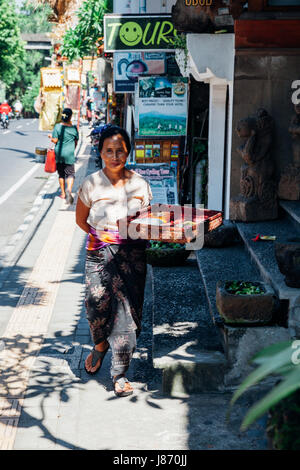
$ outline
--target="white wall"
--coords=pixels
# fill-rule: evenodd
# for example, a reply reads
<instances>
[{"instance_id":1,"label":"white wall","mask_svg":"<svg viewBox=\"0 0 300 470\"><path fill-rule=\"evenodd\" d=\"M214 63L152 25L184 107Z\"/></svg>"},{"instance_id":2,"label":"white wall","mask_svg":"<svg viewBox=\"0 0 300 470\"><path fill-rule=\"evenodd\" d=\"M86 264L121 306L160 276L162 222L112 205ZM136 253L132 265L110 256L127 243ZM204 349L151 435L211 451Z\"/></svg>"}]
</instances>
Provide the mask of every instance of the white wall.
<instances>
[{"instance_id":1,"label":"white wall","mask_svg":"<svg viewBox=\"0 0 300 470\"><path fill-rule=\"evenodd\" d=\"M176 0L147 0L147 13L171 13L171 9L172 7L176 2Z\"/></svg>"},{"instance_id":2,"label":"white wall","mask_svg":"<svg viewBox=\"0 0 300 470\"><path fill-rule=\"evenodd\" d=\"M171 13L171 8L176 2L176 0L146 0L147 13ZM114 13L126 14L135 13L139 13L140 0L114 0Z\"/></svg>"},{"instance_id":3,"label":"white wall","mask_svg":"<svg viewBox=\"0 0 300 470\"><path fill-rule=\"evenodd\" d=\"M138 13L139 11L139 0L114 0L114 10L113 8L114 13L118 14L123 14Z\"/></svg>"}]
</instances>

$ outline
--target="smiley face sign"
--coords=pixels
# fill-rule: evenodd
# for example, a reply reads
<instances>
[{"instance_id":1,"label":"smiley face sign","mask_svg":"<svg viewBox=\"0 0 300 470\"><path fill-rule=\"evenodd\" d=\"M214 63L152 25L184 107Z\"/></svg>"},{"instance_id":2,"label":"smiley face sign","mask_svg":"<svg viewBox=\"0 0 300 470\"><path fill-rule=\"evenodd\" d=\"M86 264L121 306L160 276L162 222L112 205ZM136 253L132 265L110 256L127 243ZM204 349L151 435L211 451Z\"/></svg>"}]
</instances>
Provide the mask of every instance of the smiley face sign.
<instances>
[{"instance_id":1,"label":"smiley face sign","mask_svg":"<svg viewBox=\"0 0 300 470\"><path fill-rule=\"evenodd\" d=\"M121 40L125 45L130 46L134 46L138 44L141 40L143 36L143 32L141 26L137 23L132 21L124 23L120 29L120 31L119 36Z\"/></svg>"},{"instance_id":2,"label":"smiley face sign","mask_svg":"<svg viewBox=\"0 0 300 470\"><path fill-rule=\"evenodd\" d=\"M174 47L175 41L177 34L176 30L173 25L171 15L147 15L143 16L127 15L112 15L104 15L104 48L105 52L127 51L138 50L165 50L169 52L170 48Z\"/></svg>"}]
</instances>

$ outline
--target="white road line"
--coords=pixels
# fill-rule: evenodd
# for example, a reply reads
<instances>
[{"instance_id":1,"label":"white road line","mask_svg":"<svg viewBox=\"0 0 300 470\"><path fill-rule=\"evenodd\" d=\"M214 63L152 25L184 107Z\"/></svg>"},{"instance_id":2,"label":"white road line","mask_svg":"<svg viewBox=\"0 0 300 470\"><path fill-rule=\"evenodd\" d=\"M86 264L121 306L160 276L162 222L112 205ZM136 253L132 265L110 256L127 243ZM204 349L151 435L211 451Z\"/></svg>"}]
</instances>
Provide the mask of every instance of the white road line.
<instances>
[{"instance_id":1,"label":"white road line","mask_svg":"<svg viewBox=\"0 0 300 470\"><path fill-rule=\"evenodd\" d=\"M7 130L3 132L3 135L6 134L10 133L12 131L9 130Z\"/></svg>"},{"instance_id":2,"label":"white road line","mask_svg":"<svg viewBox=\"0 0 300 470\"><path fill-rule=\"evenodd\" d=\"M27 121L26 125L30 125L32 123L28 122Z\"/></svg>"},{"instance_id":3,"label":"white road line","mask_svg":"<svg viewBox=\"0 0 300 470\"><path fill-rule=\"evenodd\" d=\"M7 191L4 195L0 197L0 205L6 201L18 188L24 184L27 179L40 167L38 164L35 164L20 180Z\"/></svg>"},{"instance_id":4,"label":"white road line","mask_svg":"<svg viewBox=\"0 0 300 470\"><path fill-rule=\"evenodd\" d=\"M18 125L17 128L18 129L22 127L22 125Z\"/></svg>"}]
</instances>

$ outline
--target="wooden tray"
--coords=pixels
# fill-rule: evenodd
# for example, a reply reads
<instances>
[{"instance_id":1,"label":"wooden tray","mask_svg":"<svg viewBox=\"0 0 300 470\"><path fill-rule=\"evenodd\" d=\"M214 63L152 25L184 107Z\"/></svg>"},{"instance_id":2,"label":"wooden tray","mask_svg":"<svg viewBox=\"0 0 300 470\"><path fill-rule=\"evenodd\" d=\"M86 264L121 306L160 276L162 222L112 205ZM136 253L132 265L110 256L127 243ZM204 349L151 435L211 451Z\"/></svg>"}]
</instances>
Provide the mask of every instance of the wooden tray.
<instances>
[{"instance_id":1,"label":"wooden tray","mask_svg":"<svg viewBox=\"0 0 300 470\"><path fill-rule=\"evenodd\" d=\"M122 231L126 224L127 238L138 238L148 240L154 240L169 243L176 243L185 244L215 229L221 225L223 220L222 213L223 212L205 209L198 209L185 206L160 204L154 204L133 216L118 221L119 231L123 237Z\"/></svg>"}]
</instances>

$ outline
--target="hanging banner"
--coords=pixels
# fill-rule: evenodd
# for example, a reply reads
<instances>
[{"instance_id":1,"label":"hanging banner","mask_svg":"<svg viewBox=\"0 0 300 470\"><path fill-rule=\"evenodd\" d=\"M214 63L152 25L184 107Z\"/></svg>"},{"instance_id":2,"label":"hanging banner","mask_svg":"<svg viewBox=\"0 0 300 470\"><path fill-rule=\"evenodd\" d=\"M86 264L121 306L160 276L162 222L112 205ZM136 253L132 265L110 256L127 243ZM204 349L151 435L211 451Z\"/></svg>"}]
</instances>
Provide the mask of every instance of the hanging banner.
<instances>
[{"instance_id":1,"label":"hanging banner","mask_svg":"<svg viewBox=\"0 0 300 470\"><path fill-rule=\"evenodd\" d=\"M139 78L138 93L138 134L141 136L185 136L187 128L187 107L188 79L183 77L145 77Z\"/></svg>"},{"instance_id":2,"label":"hanging banner","mask_svg":"<svg viewBox=\"0 0 300 470\"><path fill-rule=\"evenodd\" d=\"M62 74L63 70L61 67L43 67L40 69L41 75L41 89L44 91L62 90L63 86L63 78Z\"/></svg>"},{"instance_id":3,"label":"hanging banner","mask_svg":"<svg viewBox=\"0 0 300 470\"><path fill-rule=\"evenodd\" d=\"M117 93L125 93L127 92L134 93L135 85L138 81L139 76L166 74L166 54L157 52L116 52L114 55L114 91Z\"/></svg>"},{"instance_id":4,"label":"hanging banner","mask_svg":"<svg viewBox=\"0 0 300 470\"><path fill-rule=\"evenodd\" d=\"M52 131L56 123L60 122L63 105L63 99L61 91L48 91L46 92L42 92L42 97L43 103L40 115L39 116L39 131Z\"/></svg>"},{"instance_id":5,"label":"hanging banner","mask_svg":"<svg viewBox=\"0 0 300 470\"><path fill-rule=\"evenodd\" d=\"M81 81L81 77L80 70L79 68L70 66L66 66L65 71L65 84L69 85L76 85L74 84L80 85Z\"/></svg>"},{"instance_id":6,"label":"hanging banner","mask_svg":"<svg viewBox=\"0 0 300 470\"><path fill-rule=\"evenodd\" d=\"M155 163L143 164L135 163L126 165L129 169L133 170L139 174L149 182L152 191L153 199L151 200L151 204L161 203L162 204L178 204L177 177L177 165L170 165L166 163Z\"/></svg>"},{"instance_id":7,"label":"hanging banner","mask_svg":"<svg viewBox=\"0 0 300 470\"><path fill-rule=\"evenodd\" d=\"M74 110L79 110L80 108L80 86L72 85L68 85L66 86L65 107L71 108L74 112Z\"/></svg>"},{"instance_id":8,"label":"hanging banner","mask_svg":"<svg viewBox=\"0 0 300 470\"><path fill-rule=\"evenodd\" d=\"M82 73L86 73L90 71L93 72L97 72L97 57L84 57L82 61Z\"/></svg>"},{"instance_id":9,"label":"hanging banner","mask_svg":"<svg viewBox=\"0 0 300 470\"><path fill-rule=\"evenodd\" d=\"M174 46L174 40L177 34L173 24L171 15L113 15L109 14L104 16L104 48L105 52L127 51L140 50L161 50L170 51Z\"/></svg>"}]
</instances>

